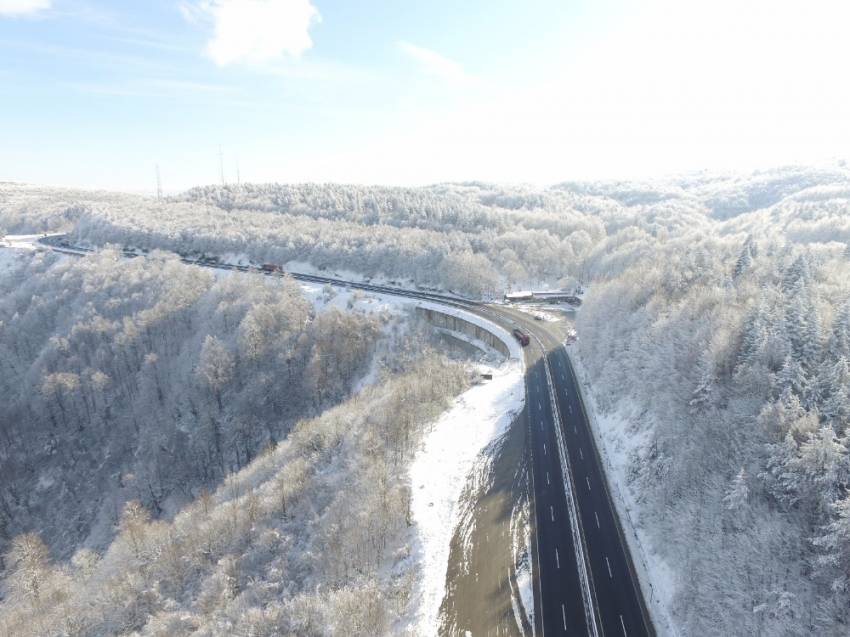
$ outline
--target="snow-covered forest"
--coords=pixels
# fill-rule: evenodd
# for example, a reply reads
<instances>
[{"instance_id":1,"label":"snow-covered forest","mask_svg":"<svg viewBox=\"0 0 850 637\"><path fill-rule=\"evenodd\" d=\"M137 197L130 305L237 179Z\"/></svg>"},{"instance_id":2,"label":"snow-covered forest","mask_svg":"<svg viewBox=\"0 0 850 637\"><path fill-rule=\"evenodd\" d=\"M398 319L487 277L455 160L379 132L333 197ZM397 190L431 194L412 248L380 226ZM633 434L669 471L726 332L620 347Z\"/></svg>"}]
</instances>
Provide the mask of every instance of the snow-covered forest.
<instances>
[{"instance_id":1,"label":"snow-covered forest","mask_svg":"<svg viewBox=\"0 0 850 637\"><path fill-rule=\"evenodd\" d=\"M590 211L596 211L593 199L558 189L544 194L529 190L503 191L485 184L410 189L329 185L261 186L243 185L194 190L165 202L130 196L119 198L105 193L52 193L11 189L0 195L6 201L0 223L10 230L72 228L76 239L96 246L112 242L140 247L250 256L255 262L307 262L318 268L346 269L364 275L413 281L425 285L440 286L474 296L501 291L507 280L521 285L553 280L569 284L590 247L604 236L603 224ZM45 219L44 201L55 213Z\"/></svg>"},{"instance_id":2,"label":"snow-covered forest","mask_svg":"<svg viewBox=\"0 0 850 637\"><path fill-rule=\"evenodd\" d=\"M145 634L172 635L198 629L210 634L376 634L406 610L412 582L386 572L408 546L409 494L403 475L425 426L466 383L465 365L432 355L418 327L389 314L339 310L330 303L317 312L293 281L241 275L221 276L179 262L173 254L153 253L149 258L130 260L107 248L82 260L35 252L4 252L0 270L0 460L0 572L5 575L0 602L0 635L128 635L146 625ZM338 605L362 631L334 626ZM418 404L419 409L400 419L402 401ZM288 600L269 615L271 597ZM371 376L375 386L361 389L361 381Z\"/></svg>"},{"instance_id":3,"label":"snow-covered forest","mask_svg":"<svg viewBox=\"0 0 850 637\"><path fill-rule=\"evenodd\" d=\"M670 574L669 612L681 635L845 635L850 621L850 429L850 170L838 165L726 176L698 175L649 183L566 183L543 189L472 183L413 189L326 185L207 187L162 201L130 196L0 185L0 225L11 232L65 230L78 242L247 256L257 262L295 262L482 295L513 287L586 285L585 303L576 316L581 360L602 427L617 427L614 433L641 532ZM290 286L238 286L186 268L165 255L120 263L108 251L82 262L51 264L49 256L34 257L26 276L6 277L0 309L0 379L13 416L3 426L3 512L9 538L26 527L49 483L51 471L35 473L14 459L27 457L52 470L91 462L91 471L147 505L124 510L115 541L105 553L50 563L40 541L26 535L12 543L0 622L35 629L34 616L61 634L74 621L132 634L145 612L157 617L144 634L175 634L252 616L258 628L233 625L232 634L334 634L333 614L344 607L368 626L390 626L405 597L381 589L379 609L365 603L385 575L378 562L358 563L364 546L353 535L351 562L322 563L331 548L314 525L323 515L340 529L362 534L373 506L390 510L388 534L403 521L403 493L369 491L378 501L280 503L274 482L297 457L307 485L330 497L322 462L392 476L407 456L387 441L397 430L372 407L416 386L434 410L463 384L459 373L444 387L420 388L403 375L350 399L350 383L363 373L382 327L374 317L313 314ZM71 554L70 530L101 486L95 480L48 503L64 512L49 535L61 559ZM237 472L210 496L190 498L190 487ZM321 376L328 355L345 361L345 379ZM156 459L114 473L119 456ZM179 425L190 417L208 428L199 440ZM176 504L187 504L171 522L147 522ZM363 460L377 444L385 460L376 468ZM173 467L168 452L179 448L191 467ZM283 340L252 342L270 326ZM294 425L305 416L317 416L314 430ZM167 557L194 549L189 565ZM138 435L141 418L156 435ZM96 532L97 511L83 516ZM322 338L331 331L363 338ZM287 601L269 611L270 595ZM204 529L218 544L207 548ZM271 440L280 443L256 459Z\"/></svg>"},{"instance_id":4,"label":"snow-covered forest","mask_svg":"<svg viewBox=\"0 0 850 637\"><path fill-rule=\"evenodd\" d=\"M265 445L277 443L299 417L316 413L346 396L354 379L366 372L379 330L378 318L332 310L314 317L298 286L288 281L272 286L259 277L213 277L209 272L183 265L173 255L128 261L107 250L82 261L38 255L1 280L0 385L4 397L2 439L4 457L0 498L7 535L40 523L63 555L79 537L98 532L98 519L112 520L111 502L102 502L96 493L116 488L144 500L158 515L172 496L187 498L196 484L207 484L247 464ZM64 478L71 471L89 478L78 484Z\"/></svg>"},{"instance_id":5,"label":"snow-covered forest","mask_svg":"<svg viewBox=\"0 0 850 637\"><path fill-rule=\"evenodd\" d=\"M589 373L590 388L606 422L625 427L618 439L652 548L674 574L672 613L683 634L794 635L845 635L848 630L850 546L850 428L850 182L842 175L804 175L794 181L753 179L734 197L725 196L708 216L698 209L681 218L676 198L651 206L663 214L642 215L595 248L587 266L594 288L577 320L582 361Z\"/></svg>"}]
</instances>

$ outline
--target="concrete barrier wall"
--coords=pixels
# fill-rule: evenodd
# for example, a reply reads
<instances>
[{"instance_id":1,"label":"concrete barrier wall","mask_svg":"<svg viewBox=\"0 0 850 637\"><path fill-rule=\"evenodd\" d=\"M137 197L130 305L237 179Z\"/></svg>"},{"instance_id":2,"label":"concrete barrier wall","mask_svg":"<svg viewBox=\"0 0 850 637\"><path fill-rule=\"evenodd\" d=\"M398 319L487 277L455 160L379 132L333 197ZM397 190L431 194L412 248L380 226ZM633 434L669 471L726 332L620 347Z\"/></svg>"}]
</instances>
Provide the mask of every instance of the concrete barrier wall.
<instances>
[{"instance_id":1,"label":"concrete barrier wall","mask_svg":"<svg viewBox=\"0 0 850 637\"><path fill-rule=\"evenodd\" d=\"M431 308L423 307L416 307L417 315L423 318L430 324L436 327L463 334L480 341L499 352L506 358L510 358L510 350L500 337L480 326L457 316L443 313Z\"/></svg>"}]
</instances>

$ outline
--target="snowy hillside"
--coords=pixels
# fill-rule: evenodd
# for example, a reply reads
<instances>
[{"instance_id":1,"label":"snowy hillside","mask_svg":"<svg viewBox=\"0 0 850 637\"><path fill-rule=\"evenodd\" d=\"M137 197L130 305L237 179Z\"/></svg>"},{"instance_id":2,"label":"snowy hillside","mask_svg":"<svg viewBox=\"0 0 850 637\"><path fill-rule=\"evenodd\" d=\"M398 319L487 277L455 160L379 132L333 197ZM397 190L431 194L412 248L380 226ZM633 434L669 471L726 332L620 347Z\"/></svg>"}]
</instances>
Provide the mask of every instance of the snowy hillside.
<instances>
[{"instance_id":1,"label":"snowy hillside","mask_svg":"<svg viewBox=\"0 0 850 637\"><path fill-rule=\"evenodd\" d=\"M224 255L404 281L482 296L513 288L585 284L589 290L577 315L578 355L600 428L644 541L668 574L662 594L679 635L843 635L850 620L850 429L850 170L840 164L811 168L790 167L745 175L694 174L645 183L565 183L542 189L470 183L411 189L332 185L252 185L198 188L165 200L0 184L0 226L17 232L68 231L76 242ZM327 537L263 515L279 506L263 479L252 482L259 518L247 524L248 501L222 487L206 506L192 489L235 472L241 482L255 470L277 472L281 455L302 443L311 484L324 494L322 462L347 464L358 481L371 428L388 424L359 418L409 376L379 384L363 400L349 399L352 383L368 372L375 352L393 346L380 316L316 310L291 285L238 285L183 267L170 256L116 263L108 250L81 263L54 263L48 254L0 262L0 387L11 399L0 436L4 458L0 507L6 541L41 518L57 556L71 555L81 537L102 548L111 537L108 500L93 497L103 483L141 500L157 515L176 515L136 545L131 510L112 547L89 569L86 560L46 571L58 587L85 580L101 606L82 594L72 598L98 626L139 626L122 604L131 589L154 595L159 634L232 629L277 590L271 581L296 581L273 625L310 634L302 618L318 616L332 628L334 609L356 608L363 622L393 632L394 613L375 615L363 601L384 584L386 562L350 561L317 567L332 548ZM183 572L169 571L168 553L194 541L185 524L199 525L209 515L226 545ZM98 479L43 501L67 471L85 466ZM271 568L246 589L226 556L247 546L252 575ZM316 416L323 438L289 441L299 419ZM393 477L413 456L396 448L379 476ZM432 416L463 384L458 377L431 398ZM131 560L116 597L110 597L118 561ZM334 593L315 588L326 566L336 579ZM325 505L300 502L305 516L331 516ZM155 552L155 575L132 552ZM32 538L13 555L43 555ZM178 448L191 462L175 467L168 455ZM393 517L401 515L394 492L386 494ZM351 430L334 420L351 408ZM155 435L139 435L139 419L149 422ZM187 420L203 423L206 433L186 430ZM257 460L267 442L284 444ZM331 521L354 534L347 517ZM229 509L240 514L226 526ZM282 339L261 338L269 329Z\"/></svg>"}]
</instances>

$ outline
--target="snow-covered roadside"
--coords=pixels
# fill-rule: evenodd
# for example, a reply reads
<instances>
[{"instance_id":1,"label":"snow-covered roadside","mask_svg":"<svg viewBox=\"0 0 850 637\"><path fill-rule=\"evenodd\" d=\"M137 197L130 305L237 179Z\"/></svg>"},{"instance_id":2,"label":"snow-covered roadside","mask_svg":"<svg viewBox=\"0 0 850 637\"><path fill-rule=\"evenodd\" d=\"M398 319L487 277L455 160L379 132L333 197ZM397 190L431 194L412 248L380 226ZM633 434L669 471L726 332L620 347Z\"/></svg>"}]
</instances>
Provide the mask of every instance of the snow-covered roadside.
<instances>
[{"instance_id":1,"label":"snow-covered roadside","mask_svg":"<svg viewBox=\"0 0 850 637\"><path fill-rule=\"evenodd\" d=\"M629 464L634 452L648 444L649 431L636 429L632 418L622 412L603 413L599 410L592 392L577 347L566 347L579 383L590 426L603 461L614 501L643 591L650 594L646 597L647 606L658 634L674 636L678 634L668 610L675 594L677 585L674 572L658 554L649 552L650 540L641 524L641 507L629 481Z\"/></svg>"},{"instance_id":2,"label":"snow-covered roadside","mask_svg":"<svg viewBox=\"0 0 850 637\"><path fill-rule=\"evenodd\" d=\"M0 247L6 247L24 250L31 250L44 249L43 247L38 245L38 239L48 235L38 234L33 234L31 235L6 235L0 242Z\"/></svg>"},{"instance_id":3,"label":"snow-covered roadside","mask_svg":"<svg viewBox=\"0 0 850 637\"><path fill-rule=\"evenodd\" d=\"M526 484L526 491L522 506L516 507L512 513L510 530L513 555L513 562L516 567L516 593L512 595L512 603L515 620L520 629L523 624L520 615L523 614L531 629L531 636L535 636L532 560L531 523L531 507L529 499L528 484Z\"/></svg>"},{"instance_id":4,"label":"snow-covered roadside","mask_svg":"<svg viewBox=\"0 0 850 637\"><path fill-rule=\"evenodd\" d=\"M524 403L524 368L521 350L512 343L513 339L503 330L486 320L463 311L426 304L479 325L500 336L511 350L512 356L498 368L491 368L493 380L474 387L458 397L450 410L441 417L426 436L409 470L412 492L411 510L414 526L412 558L419 565L421 578L411 601L411 616L407 632L425 637L437 634L440 606L444 596L451 540L458 521L458 503L464 487L480 453L492 442L505 433Z\"/></svg>"},{"instance_id":5,"label":"snow-covered roadside","mask_svg":"<svg viewBox=\"0 0 850 637\"><path fill-rule=\"evenodd\" d=\"M412 496L411 508L415 533L413 557L420 567L421 576L416 597L412 601L413 615L411 625L414 633L424 637L437 634L439 608L444 595L451 540L457 524L457 505L467 479L480 452L507 430L524 401L524 372L521 360L510 359L499 368L492 369L493 380L474 387L460 396L449 411L438 420L426 437L410 469Z\"/></svg>"}]
</instances>

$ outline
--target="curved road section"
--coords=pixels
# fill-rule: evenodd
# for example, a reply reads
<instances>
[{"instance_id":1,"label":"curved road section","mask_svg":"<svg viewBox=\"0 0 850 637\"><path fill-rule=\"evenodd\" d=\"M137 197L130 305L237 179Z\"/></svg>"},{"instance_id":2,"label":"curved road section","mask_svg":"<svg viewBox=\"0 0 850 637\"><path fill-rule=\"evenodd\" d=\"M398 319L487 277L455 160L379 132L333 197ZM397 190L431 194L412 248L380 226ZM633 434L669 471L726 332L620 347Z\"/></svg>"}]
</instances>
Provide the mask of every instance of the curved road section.
<instances>
[{"instance_id":1,"label":"curved road section","mask_svg":"<svg viewBox=\"0 0 850 637\"><path fill-rule=\"evenodd\" d=\"M559 336L544 323L532 320L528 315L504 306L490 305L453 296L296 273L264 272L268 276L291 276L296 279L349 287L384 294L423 299L465 309L491 320L510 332L517 326L533 338L526 350L526 414L516 422L527 427L526 441L532 487L535 529L532 545L535 609L535 636L654 637L655 633L641 590L625 537L610 495L610 491L568 354ZM39 242L60 252L79 256L92 250L69 245L62 236L50 236ZM215 268L248 271L256 268L183 258L184 262ZM127 257L139 256L136 252L124 251Z\"/></svg>"}]
</instances>

